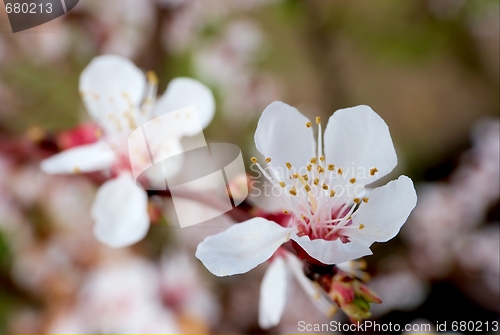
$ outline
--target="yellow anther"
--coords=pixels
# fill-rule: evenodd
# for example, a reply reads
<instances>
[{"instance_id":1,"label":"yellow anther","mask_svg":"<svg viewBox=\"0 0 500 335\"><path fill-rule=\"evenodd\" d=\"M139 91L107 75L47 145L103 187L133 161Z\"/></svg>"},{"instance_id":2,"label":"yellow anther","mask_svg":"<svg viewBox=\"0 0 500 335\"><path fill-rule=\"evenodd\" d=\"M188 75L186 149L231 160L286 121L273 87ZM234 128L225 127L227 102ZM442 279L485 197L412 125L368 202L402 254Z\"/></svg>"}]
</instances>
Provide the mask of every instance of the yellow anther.
<instances>
[{"instance_id":1,"label":"yellow anther","mask_svg":"<svg viewBox=\"0 0 500 335\"><path fill-rule=\"evenodd\" d=\"M311 187L309 185L305 185L304 187L306 191L306 192L310 192L311 191Z\"/></svg>"},{"instance_id":2,"label":"yellow anther","mask_svg":"<svg viewBox=\"0 0 500 335\"><path fill-rule=\"evenodd\" d=\"M312 164L317 164L317 158L315 157L313 159L312 157L310 161L311 163Z\"/></svg>"},{"instance_id":3,"label":"yellow anther","mask_svg":"<svg viewBox=\"0 0 500 335\"><path fill-rule=\"evenodd\" d=\"M352 184L356 183L356 178L352 178L348 181Z\"/></svg>"},{"instance_id":4,"label":"yellow anther","mask_svg":"<svg viewBox=\"0 0 500 335\"><path fill-rule=\"evenodd\" d=\"M270 163L271 162L271 158L267 157L269 158L266 158L265 162L266 160L266 163Z\"/></svg>"},{"instance_id":5,"label":"yellow anther","mask_svg":"<svg viewBox=\"0 0 500 335\"><path fill-rule=\"evenodd\" d=\"M77 174L81 173L81 171L79 167L74 167L73 169L73 173Z\"/></svg>"},{"instance_id":6,"label":"yellow anther","mask_svg":"<svg viewBox=\"0 0 500 335\"><path fill-rule=\"evenodd\" d=\"M319 178L315 178L314 180L314 184L317 185L319 184Z\"/></svg>"},{"instance_id":7,"label":"yellow anther","mask_svg":"<svg viewBox=\"0 0 500 335\"><path fill-rule=\"evenodd\" d=\"M328 164L328 170L333 171L335 167L334 164Z\"/></svg>"},{"instance_id":8,"label":"yellow anther","mask_svg":"<svg viewBox=\"0 0 500 335\"><path fill-rule=\"evenodd\" d=\"M288 210L284 209L282 209L282 211L284 214L288 214L289 213Z\"/></svg>"},{"instance_id":9,"label":"yellow anther","mask_svg":"<svg viewBox=\"0 0 500 335\"><path fill-rule=\"evenodd\" d=\"M287 166L288 170L291 170L292 166L291 163L287 162L286 163L286 168Z\"/></svg>"},{"instance_id":10,"label":"yellow anther","mask_svg":"<svg viewBox=\"0 0 500 335\"><path fill-rule=\"evenodd\" d=\"M321 156L320 159L321 162L324 162L325 160L325 156Z\"/></svg>"},{"instance_id":11,"label":"yellow anther","mask_svg":"<svg viewBox=\"0 0 500 335\"><path fill-rule=\"evenodd\" d=\"M363 196L362 200L364 203L368 203L369 199L370 198L364 197Z\"/></svg>"},{"instance_id":12,"label":"yellow anther","mask_svg":"<svg viewBox=\"0 0 500 335\"><path fill-rule=\"evenodd\" d=\"M311 122L307 122L306 125L307 129L308 128L312 127L312 123Z\"/></svg>"},{"instance_id":13,"label":"yellow anther","mask_svg":"<svg viewBox=\"0 0 500 335\"><path fill-rule=\"evenodd\" d=\"M31 141L35 142L39 142L43 140L46 135L45 131L40 127L38 126L33 126L26 131L26 135Z\"/></svg>"},{"instance_id":14,"label":"yellow anther","mask_svg":"<svg viewBox=\"0 0 500 335\"><path fill-rule=\"evenodd\" d=\"M256 164L258 161L256 157L253 157L250 159L252 163Z\"/></svg>"},{"instance_id":15,"label":"yellow anther","mask_svg":"<svg viewBox=\"0 0 500 335\"><path fill-rule=\"evenodd\" d=\"M316 124L318 124L318 126L321 122L321 118L319 116L317 117L316 118Z\"/></svg>"},{"instance_id":16,"label":"yellow anther","mask_svg":"<svg viewBox=\"0 0 500 335\"><path fill-rule=\"evenodd\" d=\"M303 214L301 214L301 218L305 221L306 220L306 216Z\"/></svg>"},{"instance_id":17,"label":"yellow anther","mask_svg":"<svg viewBox=\"0 0 500 335\"><path fill-rule=\"evenodd\" d=\"M298 173L294 173L293 175L292 173L292 177L296 179L299 178L299 174Z\"/></svg>"},{"instance_id":18,"label":"yellow anther","mask_svg":"<svg viewBox=\"0 0 500 335\"><path fill-rule=\"evenodd\" d=\"M309 179L307 174L302 175L302 177L305 181L309 181L307 180Z\"/></svg>"},{"instance_id":19,"label":"yellow anther","mask_svg":"<svg viewBox=\"0 0 500 335\"><path fill-rule=\"evenodd\" d=\"M154 71L148 71L146 75L149 82L153 84L158 84L158 78Z\"/></svg>"},{"instance_id":20,"label":"yellow anther","mask_svg":"<svg viewBox=\"0 0 500 335\"><path fill-rule=\"evenodd\" d=\"M337 172L338 172L339 175L342 175L343 173L343 169L342 168L338 168Z\"/></svg>"},{"instance_id":21,"label":"yellow anther","mask_svg":"<svg viewBox=\"0 0 500 335\"><path fill-rule=\"evenodd\" d=\"M288 192L293 196L296 196L297 195L297 191L296 191L295 187L291 187L293 188Z\"/></svg>"},{"instance_id":22,"label":"yellow anther","mask_svg":"<svg viewBox=\"0 0 500 335\"><path fill-rule=\"evenodd\" d=\"M362 230L365 226L363 224L359 224L359 229Z\"/></svg>"},{"instance_id":23,"label":"yellow anther","mask_svg":"<svg viewBox=\"0 0 500 335\"><path fill-rule=\"evenodd\" d=\"M353 201L355 204L358 204L362 201L358 198L354 198Z\"/></svg>"},{"instance_id":24,"label":"yellow anther","mask_svg":"<svg viewBox=\"0 0 500 335\"><path fill-rule=\"evenodd\" d=\"M313 165L309 164L307 166L307 171L310 172L311 172L312 168L312 166Z\"/></svg>"},{"instance_id":25,"label":"yellow anther","mask_svg":"<svg viewBox=\"0 0 500 335\"><path fill-rule=\"evenodd\" d=\"M327 317L331 318L337 313L338 309L336 306L332 305L326 313Z\"/></svg>"},{"instance_id":26,"label":"yellow anther","mask_svg":"<svg viewBox=\"0 0 500 335\"><path fill-rule=\"evenodd\" d=\"M280 183L279 181L279 185L283 188L285 188L286 184L285 183L281 181Z\"/></svg>"},{"instance_id":27,"label":"yellow anther","mask_svg":"<svg viewBox=\"0 0 500 335\"><path fill-rule=\"evenodd\" d=\"M319 173L324 173L324 171L325 171L323 167L318 165L317 169Z\"/></svg>"},{"instance_id":28,"label":"yellow anther","mask_svg":"<svg viewBox=\"0 0 500 335\"><path fill-rule=\"evenodd\" d=\"M334 196L336 192L334 190L330 190L330 197L334 197Z\"/></svg>"},{"instance_id":29,"label":"yellow anther","mask_svg":"<svg viewBox=\"0 0 500 335\"><path fill-rule=\"evenodd\" d=\"M370 169L370 175L373 176L379 171L375 166L374 168Z\"/></svg>"},{"instance_id":30,"label":"yellow anther","mask_svg":"<svg viewBox=\"0 0 500 335\"><path fill-rule=\"evenodd\" d=\"M325 182L322 186L323 190L328 190L328 186Z\"/></svg>"}]
</instances>

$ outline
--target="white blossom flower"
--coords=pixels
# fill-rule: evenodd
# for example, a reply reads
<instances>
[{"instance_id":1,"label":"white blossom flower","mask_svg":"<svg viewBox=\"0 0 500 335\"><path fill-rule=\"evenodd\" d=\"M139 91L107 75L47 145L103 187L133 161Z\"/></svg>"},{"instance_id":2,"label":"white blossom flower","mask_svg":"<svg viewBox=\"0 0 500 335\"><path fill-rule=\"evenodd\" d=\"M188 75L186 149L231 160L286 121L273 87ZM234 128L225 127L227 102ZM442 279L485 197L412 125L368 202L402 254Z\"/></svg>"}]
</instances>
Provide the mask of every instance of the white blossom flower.
<instances>
[{"instance_id":1,"label":"white blossom flower","mask_svg":"<svg viewBox=\"0 0 500 335\"><path fill-rule=\"evenodd\" d=\"M212 119L215 107L213 95L209 89L198 81L187 78L177 78L171 81L164 95L155 103L157 83L156 75L150 73L146 76L131 61L117 56L107 55L95 58L82 73L80 79L80 92L89 113L102 129L102 137L97 142L68 149L43 161L40 168L45 172L52 174L61 174L100 171L108 171L114 178L101 185L92 207L92 215L95 222L94 233L98 240L112 247L122 247L135 243L145 236L149 227L149 218L147 210L147 195L145 191L136 186L132 173L128 154L127 139L131 132L141 125L155 117L194 105L197 111L202 127L206 127ZM177 154L182 152L180 138L184 135L193 135L192 130L184 124L185 120L176 118L174 124L169 124L167 130L175 129L168 142L169 148ZM167 172L171 174L176 173L176 167Z\"/></svg>"},{"instance_id":2,"label":"white blossom flower","mask_svg":"<svg viewBox=\"0 0 500 335\"><path fill-rule=\"evenodd\" d=\"M368 192L365 186L388 174L397 165L397 157L387 125L369 106L360 106L339 110L330 117L323 139L320 118L315 118L318 125L318 146L315 142L311 122L294 108L281 102L274 102L265 109L259 121L255 136L256 148L266 157L267 171L258 165L262 172L275 187L279 187L288 207L283 211L290 216L283 225L261 218L255 218L233 226L224 232L208 237L198 246L196 255L213 275L222 276L244 273L270 258L282 244L292 239L300 253L304 251L311 257L325 264L337 264L371 254L370 246L375 242L385 242L395 237L416 204L416 193L411 179L405 176Z\"/></svg>"},{"instance_id":3,"label":"white blossom flower","mask_svg":"<svg viewBox=\"0 0 500 335\"><path fill-rule=\"evenodd\" d=\"M326 315L331 317L337 312L338 308L321 288L321 287L305 276L303 269L303 263L294 255L283 250L273 257L271 262L263 278L260 289L259 312L258 323L263 330L275 326L279 323L287 301L287 299L291 292L290 285L292 275L311 299L318 309Z\"/></svg>"}]
</instances>

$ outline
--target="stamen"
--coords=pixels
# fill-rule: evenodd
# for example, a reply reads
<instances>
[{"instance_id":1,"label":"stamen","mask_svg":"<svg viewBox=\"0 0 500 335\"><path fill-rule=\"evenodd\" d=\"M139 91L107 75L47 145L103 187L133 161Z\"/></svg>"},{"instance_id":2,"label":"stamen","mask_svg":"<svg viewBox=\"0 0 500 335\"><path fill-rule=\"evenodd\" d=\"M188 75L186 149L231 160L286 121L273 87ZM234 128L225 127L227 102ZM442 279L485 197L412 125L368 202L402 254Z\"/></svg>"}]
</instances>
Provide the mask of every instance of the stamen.
<instances>
[{"instance_id":1,"label":"stamen","mask_svg":"<svg viewBox=\"0 0 500 335\"><path fill-rule=\"evenodd\" d=\"M322 166L318 166L317 169L319 173L323 173L325 171L323 167Z\"/></svg>"},{"instance_id":2,"label":"stamen","mask_svg":"<svg viewBox=\"0 0 500 335\"><path fill-rule=\"evenodd\" d=\"M287 187L286 186L286 184L282 181L278 183L280 184L279 185L283 188Z\"/></svg>"},{"instance_id":3,"label":"stamen","mask_svg":"<svg viewBox=\"0 0 500 335\"><path fill-rule=\"evenodd\" d=\"M308 175L307 174L303 174L305 175L302 175L302 178L306 181L310 180L309 179Z\"/></svg>"},{"instance_id":4,"label":"stamen","mask_svg":"<svg viewBox=\"0 0 500 335\"><path fill-rule=\"evenodd\" d=\"M355 204L358 204L362 201L358 198L354 198L353 201Z\"/></svg>"},{"instance_id":5,"label":"stamen","mask_svg":"<svg viewBox=\"0 0 500 335\"><path fill-rule=\"evenodd\" d=\"M363 196L362 200L364 203L368 203L369 199L370 198L364 197Z\"/></svg>"},{"instance_id":6,"label":"stamen","mask_svg":"<svg viewBox=\"0 0 500 335\"><path fill-rule=\"evenodd\" d=\"M324 162L325 160L325 156L321 156L320 159L321 162Z\"/></svg>"},{"instance_id":7,"label":"stamen","mask_svg":"<svg viewBox=\"0 0 500 335\"><path fill-rule=\"evenodd\" d=\"M323 190L328 190L328 186L325 182L322 186Z\"/></svg>"},{"instance_id":8,"label":"stamen","mask_svg":"<svg viewBox=\"0 0 500 335\"><path fill-rule=\"evenodd\" d=\"M321 157L323 156L322 147L323 149L322 136L322 132L321 121L320 117L316 117L316 122L318 126L318 132L317 151L317 157Z\"/></svg>"},{"instance_id":9,"label":"stamen","mask_svg":"<svg viewBox=\"0 0 500 335\"><path fill-rule=\"evenodd\" d=\"M292 196L296 196L297 194L297 192L294 186L293 186L291 190L289 192Z\"/></svg>"},{"instance_id":10,"label":"stamen","mask_svg":"<svg viewBox=\"0 0 500 335\"><path fill-rule=\"evenodd\" d=\"M351 178L349 182L352 184L356 183L356 178Z\"/></svg>"},{"instance_id":11,"label":"stamen","mask_svg":"<svg viewBox=\"0 0 500 335\"><path fill-rule=\"evenodd\" d=\"M359 229L362 230L365 226L363 224L359 224Z\"/></svg>"},{"instance_id":12,"label":"stamen","mask_svg":"<svg viewBox=\"0 0 500 335\"><path fill-rule=\"evenodd\" d=\"M330 190L330 197L334 197L336 192L334 190Z\"/></svg>"},{"instance_id":13,"label":"stamen","mask_svg":"<svg viewBox=\"0 0 500 335\"><path fill-rule=\"evenodd\" d=\"M311 128L312 127L312 123L311 122L307 122L306 125L307 128Z\"/></svg>"},{"instance_id":14,"label":"stamen","mask_svg":"<svg viewBox=\"0 0 500 335\"><path fill-rule=\"evenodd\" d=\"M271 158L267 157L269 158L266 158L265 162L266 160L266 163L270 163L271 162Z\"/></svg>"},{"instance_id":15,"label":"stamen","mask_svg":"<svg viewBox=\"0 0 500 335\"><path fill-rule=\"evenodd\" d=\"M149 82L156 85L157 83L158 85L158 78L154 71L148 71L146 75L147 77L148 82Z\"/></svg>"},{"instance_id":16,"label":"stamen","mask_svg":"<svg viewBox=\"0 0 500 335\"><path fill-rule=\"evenodd\" d=\"M374 168L370 169L370 175L373 176L379 171L375 166Z\"/></svg>"},{"instance_id":17,"label":"stamen","mask_svg":"<svg viewBox=\"0 0 500 335\"><path fill-rule=\"evenodd\" d=\"M311 191L311 187L309 185L305 185L304 188L306 191L306 192L310 192Z\"/></svg>"},{"instance_id":18,"label":"stamen","mask_svg":"<svg viewBox=\"0 0 500 335\"><path fill-rule=\"evenodd\" d=\"M291 170L292 166L291 163L287 162L286 163L286 168L287 166L288 170Z\"/></svg>"},{"instance_id":19,"label":"stamen","mask_svg":"<svg viewBox=\"0 0 500 335\"><path fill-rule=\"evenodd\" d=\"M328 164L328 169L329 171L333 171L335 167L334 164Z\"/></svg>"},{"instance_id":20,"label":"stamen","mask_svg":"<svg viewBox=\"0 0 500 335\"><path fill-rule=\"evenodd\" d=\"M315 178L314 180L314 184L317 185L319 184L319 178Z\"/></svg>"},{"instance_id":21,"label":"stamen","mask_svg":"<svg viewBox=\"0 0 500 335\"><path fill-rule=\"evenodd\" d=\"M310 164L317 164L317 158L311 158L310 162L312 163Z\"/></svg>"},{"instance_id":22,"label":"stamen","mask_svg":"<svg viewBox=\"0 0 500 335\"><path fill-rule=\"evenodd\" d=\"M313 165L309 164L307 166L307 171L310 172L311 172L312 168L312 166Z\"/></svg>"},{"instance_id":23,"label":"stamen","mask_svg":"<svg viewBox=\"0 0 500 335\"><path fill-rule=\"evenodd\" d=\"M343 169L342 168L338 168L337 172L338 172L339 175L342 175L343 171Z\"/></svg>"},{"instance_id":24,"label":"stamen","mask_svg":"<svg viewBox=\"0 0 500 335\"><path fill-rule=\"evenodd\" d=\"M335 305L331 305L331 306L326 312L326 316L330 318L331 318L337 313L338 309Z\"/></svg>"},{"instance_id":25,"label":"stamen","mask_svg":"<svg viewBox=\"0 0 500 335\"><path fill-rule=\"evenodd\" d=\"M251 162L255 164L258 162L257 158L256 157L252 157L251 159L250 157Z\"/></svg>"},{"instance_id":26,"label":"stamen","mask_svg":"<svg viewBox=\"0 0 500 335\"><path fill-rule=\"evenodd\" d=\"M282 211L284 214L288 214L289 213L288 210L284 209L282 209Z\"/></svg>"}]
</instances>

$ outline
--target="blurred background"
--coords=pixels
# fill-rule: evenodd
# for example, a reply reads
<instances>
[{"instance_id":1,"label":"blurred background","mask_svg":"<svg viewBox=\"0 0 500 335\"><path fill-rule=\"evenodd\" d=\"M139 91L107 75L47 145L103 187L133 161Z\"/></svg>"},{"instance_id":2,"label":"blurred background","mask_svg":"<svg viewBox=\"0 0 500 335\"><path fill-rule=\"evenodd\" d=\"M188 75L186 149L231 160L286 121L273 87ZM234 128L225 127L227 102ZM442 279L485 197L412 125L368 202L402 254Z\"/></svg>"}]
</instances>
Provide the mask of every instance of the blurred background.
<instances>
[{"instance_id":1,"label":"blurred background","mask_svg":"<svg viewBox=\"0 0 500 335\"><path fill-rule=\"evenodd\" d=\"M252 139L260 113L271 102L278 99L298 108L305 116L327 118L337 109L363 104L371 106L388 123L398 155L398 167L383 183L405 173L415 181L419 203L397 239L373 246L374 255L366 258L372 279L369 284L385 302L372 308L373 319L383 323L439 323L457 321L500 321L499 107L499 2L495 0L381 0L377 1L271 0L82 0L66 15L36 28L12 35L4 9L0 10L0 333L104 333L108 332L267 333L257 325L259 286L266 264L247 274L228 278L215 278L193 257L197 243L222 226L180 230L167 199L150 199L163 209L145 240L127 249L113 250L99 244L93 236L90 208L97 186L86 176L47 176L37 167L48 151L39 141L51 138L56 150L64 148L63 132L90 120L78 94L78 78L83 68L98 54L118 54L131 59L143 70L158 73L160 94L173 77L186 76L198 79L213 89L217 102L216 116L204 133L209 142L229 142L241 146L246 161L257 153ZM328 322L298 287L291 296L280 324L268 333L296 333L299 319L307 323ZM341 312L334 318L346 321Z\"/></svg>"}]
</instances>

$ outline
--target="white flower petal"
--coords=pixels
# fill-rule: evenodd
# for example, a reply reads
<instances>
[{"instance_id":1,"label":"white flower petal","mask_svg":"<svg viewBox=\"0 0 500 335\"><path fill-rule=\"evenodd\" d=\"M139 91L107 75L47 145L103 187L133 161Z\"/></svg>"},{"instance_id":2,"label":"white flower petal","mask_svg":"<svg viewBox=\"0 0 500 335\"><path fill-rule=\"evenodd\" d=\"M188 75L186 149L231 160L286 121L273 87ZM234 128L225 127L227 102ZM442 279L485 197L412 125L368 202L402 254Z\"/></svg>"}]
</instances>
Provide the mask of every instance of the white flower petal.
<instances>
[{"instance_id":1,"label":"white flower petal","mask_svg":"<svg viewBox=\"0 0 500 335\"><path fill-rule=\"evenodd\" d=\"M374 189L370 194L368 203L363 203L353 218L353 225L363 224L364 228L360 230L357 229L350 232L349 236L359 242L369 246L374 242L384 242L389 240L396 236L400 229L407 219L417 202L417 195L412 180L405 176L401 176L396 180L391 182L381 187Z\"/></svg>"},{"instance_id":2,"label":"white flower petal","mask_svg":"<svg viewBox=\"0 0 500 335\"><path fill-rule=\"evenodd\" d=\"M309 120L296 109L282 102L277 101L270 104L264 111L259 120L255 135L255 140L256 146L261 154L272 159L271 163L274 170L281 176L284 174L279 172L286 170L286 162L290 162L296 169L305 168L310 159L316 156L315 151L316 143L314 137L312 128L305 127Z\"/></svg>"},{"instance_id":3,"label":"white flower petal","mask_svg":"<svg viewBox=\"0 0 500 335\"><path fill-rule=\"evenodd\" d=\"M344 175L351 176L353 170L358 184L365 185L373 182L391 172L397 164L397 157L388 127L384 120L368 106L358 106L350 108L342 109L335 112L330 118L324 133L324 150L327 162L343 169ZM379 171L373 176L370 175L370 169L375 168Z\"/></svg>"},{"instance_id":4,"label":"white flower petal","mask_svg":"<svg viewBox=\"0 0 500 335\"><path fill-rule=\"evenodd\" d=\"M225 276L243 273L247 272L270 258L279 247L290 239L290 235L296 231L296 228L284 228L274 222L261 218L254 218L233 226L221 233L206 238L203 242L198 245L196 255L210 272L218 276Z\"/></svg>"},{"instance_id":5,"label":"white flower petal","mask_svg":"<svg viewBox=\"0 0 500 335\"><path fill-rule=\"evenodd\" d=\"M271 327L276 326L279 322L286 304L288 281L289 283L289 277L285 261L282 257L275 257L269 266L263 278L260 288L259 313L259 326L263 329L267 329Z\"/></svg>"},{"instance_id":6,"label":"white flower petal","mask_svg":"<svg viewBox=\"0 0 500 335\"><path fill-rule=\"evenodd\" d=\"M179 77L172 80L169 84L166 91L163 96L159 98L154 108L154 115L159 116L195 105L202 128L205 128L212 120L215 110L215 100L210 89L199 81L189 78ZM193 127L189 127L189 124L177 126L184 130L183 135L191 136L200 132L195 123Z\"/></svg>"},{"instance_id":7,"label":"white flower petal","mask_svg":"<svg viewBox=\"0 0 500 335\"><path fill-rule=\"evenodd\" d=\"M117 177L103 184L98 191L92 207L91 214L95 221L94 234L97 239L108 246L117 248L127 246L135 243L144 238L147 233L149 226L149 217L147 209L147 195L145 191L136 186L132 176L127 173L123 173Z\"/></svg>"},{"instance_id":8,"label":"white flower petal","mask_svg":"<svg viewBox=\"0 0 500 335\"><path fill-rule=\"evenodd\" d=\"M312 257L325 264L334 264L341 263L364 256L373 254L369 248L369 247L355 241L353 241L346 243L342 243L339 239L331 241L320 239L310 240L309 236L303 236L301 237L295 236L290 237L296 242Z\"/></svg>"},{"instance_id":9,"label":"white flower petal","mask_svg":"<svg viewBox=\"0 0 500 335\"><path fill-rule=\"evenodd\" d=\"M335 314L338 309L326 292L322 289L320 285L310 280L304 273L303 262L294 255L290 253L286 253L286 262L289 268L294 276L311 300L321 312L323 312L326 316L331 317Z\"/></svg>"},{"instance_id":10,"label":"white flower petal","mask_svg":"<svg viewBox=\"0 0 500 335\"><path fill-rule=\"evenodd\" d=\"M107 144L103 142L97 142L92 144L84 145L68 149L41 162L40 168L46 173L53 174L68 174L72 173L97 171L111 167L115 159L115 154Z\"/></svg>"},{"instance_id":11,"label":"white flower petal","mask_svg":"<svg viewBox=\"0 0 500 335\"><path fill-rule=\"evenodd\" d=\"M111 55L107 55L94 58L89 65L85 68L80 77L80 91L89 112L96 121L107 131L111 131L116 132L125 129L133 130L137 126L130 123L137 123L139 117L138 113L139 105L144 97L146 86L146 78L143 72L136 67L130 60L119 56Z\"/></svg>"}]
</instances>

